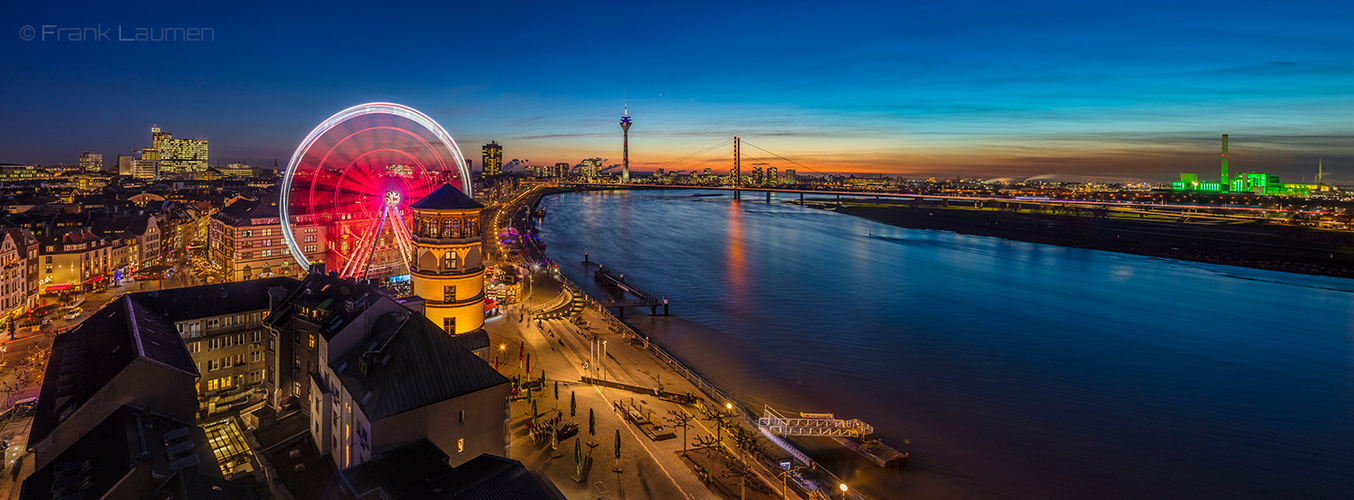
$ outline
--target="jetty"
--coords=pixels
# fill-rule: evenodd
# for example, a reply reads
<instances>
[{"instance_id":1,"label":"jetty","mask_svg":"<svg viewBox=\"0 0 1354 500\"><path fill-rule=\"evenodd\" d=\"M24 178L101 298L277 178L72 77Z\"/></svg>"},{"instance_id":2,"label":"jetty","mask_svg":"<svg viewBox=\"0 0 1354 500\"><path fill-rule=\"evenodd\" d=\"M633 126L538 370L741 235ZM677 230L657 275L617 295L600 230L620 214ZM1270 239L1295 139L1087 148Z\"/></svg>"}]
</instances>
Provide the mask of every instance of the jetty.
<instances>
[{"instance_id":1,"label":"jetty","mask_svg":"<svg viewBox=\"0 0 1354 500\"><path fill-rule=\"evenodd\" d=\"M594 274L595 279L608 287L615 287L623 292L621 298L609 297L599 302L603 307L616 309L618 318L624 319L625 308L636 307L649 307L652 315L657 315L657 308L662 306L662 315L669 316L668 300L664 297L649 292L625 280L623 274L618 273L599 264Z\"/></svg>"},{"instance_id":2,"label":"jetty","mask_svg":"<svg viewBox=\"0 0 1354 500\"><path fill-rule=\"evenodd\" d=\"M833 413L802 413L792 416L787 416L764 405L764 416L757 421L759 431L768 437L775 436L796 436L829 437L879 466L888 467L903 464L909 458L907 454L896 450L873 438L873 427L857 419L837 419Z\"/></svg>"}]
</instances>

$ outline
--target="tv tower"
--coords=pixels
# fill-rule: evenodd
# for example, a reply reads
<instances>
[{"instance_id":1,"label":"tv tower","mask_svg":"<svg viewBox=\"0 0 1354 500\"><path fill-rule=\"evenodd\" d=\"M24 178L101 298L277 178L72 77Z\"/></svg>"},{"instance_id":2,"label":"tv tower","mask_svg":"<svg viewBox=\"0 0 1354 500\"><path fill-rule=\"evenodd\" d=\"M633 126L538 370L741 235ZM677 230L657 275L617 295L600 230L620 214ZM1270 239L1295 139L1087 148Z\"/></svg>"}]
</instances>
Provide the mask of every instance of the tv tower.
<instances>
[{"instance_id":1,"label":"tv tower","mask_svg":"<svg viewBox=\"0 0 1354 500\"><path fill-rule=\"evenodd\" d=\"M628 163L628 131L632 123L631 119L628 115L628 99L625 105L624 113L619 123L623 130L623 146L622 183L629 183L630 177Z\"/></svg>"}]
</instances>

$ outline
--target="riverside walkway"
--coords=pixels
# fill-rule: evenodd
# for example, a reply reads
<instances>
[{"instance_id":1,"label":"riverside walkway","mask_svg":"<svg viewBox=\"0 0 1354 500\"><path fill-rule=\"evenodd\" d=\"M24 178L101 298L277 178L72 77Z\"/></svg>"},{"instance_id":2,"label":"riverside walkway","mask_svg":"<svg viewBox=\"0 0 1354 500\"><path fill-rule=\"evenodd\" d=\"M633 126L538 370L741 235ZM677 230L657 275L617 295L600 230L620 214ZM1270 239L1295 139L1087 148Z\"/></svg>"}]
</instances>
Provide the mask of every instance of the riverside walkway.
<instances>
[{"instance_id":1,"label":"riverside walkway","mask_svg":"<svg viewBox=\"0 0 1354 500\"><path fill-rule=\"evenodd\" d=\"M758 433L754 414L749 413L657 348L633 333L605 308L562 279L546 271L536 271L529 296L486 323L491 342L490 358L505 376L536 381L544 374L547 383L528 398L524 394L510 404L510 456L550 478L569 498L821 498L840 498L835 479L819 468L817 483L800 481L799 473L781 474L777 464L788 455ZM555 418L579 425L579 433L555 444L537 442L527 428L534 416L537 422ZM511 202L488 214L490 222L526 224L525 209L534 205L540 194L539 190L512 196ZM655 441L630 422L616 408L633 408L673 431L678 438ZM497 255L526 267L548 261L538 248L501 248ZM690 394L698 397L695 405L682 405L671 398L641 394L634 389L651 387L659 394ZM685 430L672 421L674 414L692 415ZM621 444L619 473L615 471L615 441L619 433ZM608 381L604 386L583 383L584 377ZM589 409L595 418L595 436L589 434ZM581 475L575 463L575 447L584 462ZM819 483L833 491L814 491ZM851 491L849 498L864 498ZM491 227L494 235L503 228Z\"/></svg>"}]
</instances>

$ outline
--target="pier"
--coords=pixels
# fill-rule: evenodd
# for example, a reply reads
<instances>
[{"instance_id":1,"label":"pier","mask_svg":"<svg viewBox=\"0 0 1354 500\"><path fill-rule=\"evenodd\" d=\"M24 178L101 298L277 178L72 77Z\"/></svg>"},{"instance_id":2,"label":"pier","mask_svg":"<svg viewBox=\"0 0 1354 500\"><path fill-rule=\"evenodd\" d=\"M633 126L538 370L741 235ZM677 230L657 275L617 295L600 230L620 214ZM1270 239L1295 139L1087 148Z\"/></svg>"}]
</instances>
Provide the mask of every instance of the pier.
<instances>
[{"instance_id":1,"label":"pier","mask_svg":"<svg viewBox=\"0 0 1354 500\"><path fill-rule=\"evenodd\" d=\"M617 315L619 319L624 319L625 309L631 307L649 307L652 315L657 315L657 309L661 306L663 311L662 315L669 316L668 302L666 298L651 293L625 280L623 275L600 265L594 273L594 278L606 286L618 288L634 299L624 299L609 298L598 302L604 307L617 309Z\"/></svg>"}]
</instances>

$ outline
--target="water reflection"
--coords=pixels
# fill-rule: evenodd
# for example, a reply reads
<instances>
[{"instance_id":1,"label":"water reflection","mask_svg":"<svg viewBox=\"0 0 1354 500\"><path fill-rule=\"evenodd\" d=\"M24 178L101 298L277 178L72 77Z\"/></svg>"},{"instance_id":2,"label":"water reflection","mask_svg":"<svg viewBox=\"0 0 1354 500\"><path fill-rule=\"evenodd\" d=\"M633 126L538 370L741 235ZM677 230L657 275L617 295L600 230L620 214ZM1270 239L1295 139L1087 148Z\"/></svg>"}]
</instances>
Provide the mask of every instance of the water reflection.
<instances>
[{"instance_id":1,"label":"water reflection","mask_svg":"<svg viewBox=\"0 0 1354 500\"><path fill-rule=\"evenodd\" d=\"M607 197L588 194L548 198L543 236L557 260L590 249L593 256L647 289L664 291L679 318L636 318L683 359L753 403L864 419L888 442L907 445L917 461L902 475L878 479L879 498L1009 497L1024 498L1340 498L1354 489L1354 408L1354 281L1294 275L882 226L831 212L764 202L734 203L726 197L691 197L689 192L646 191ZM636 216L621 229L612 218L622 201ZM560 266L584 287L593 281L581 268Z\"/></svg>"}]
</instances>

